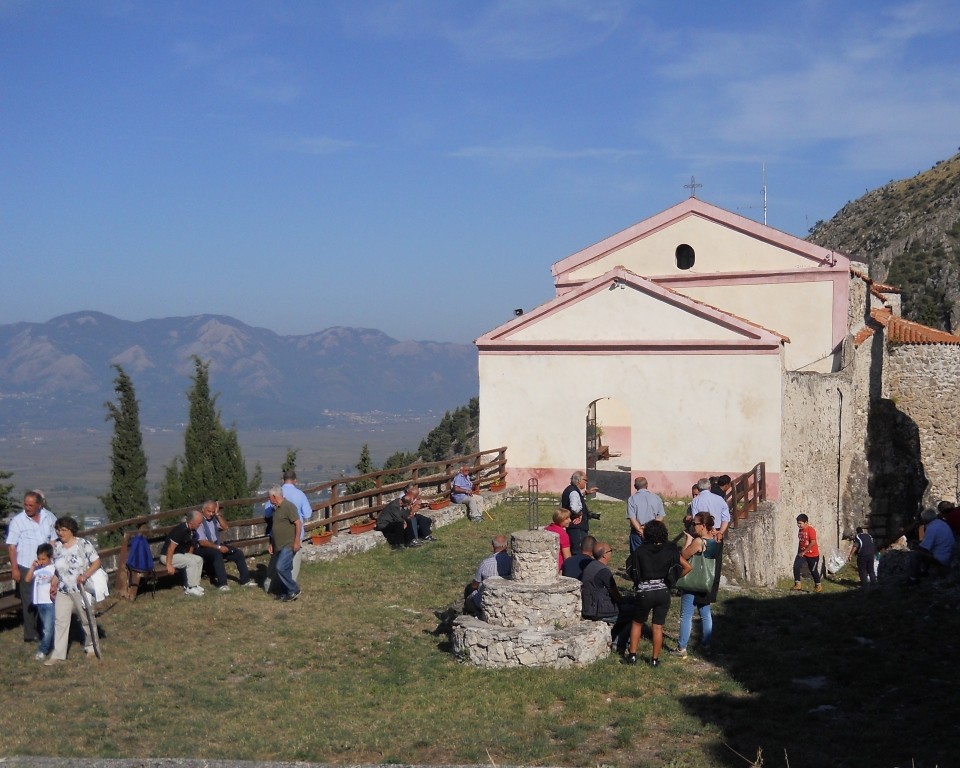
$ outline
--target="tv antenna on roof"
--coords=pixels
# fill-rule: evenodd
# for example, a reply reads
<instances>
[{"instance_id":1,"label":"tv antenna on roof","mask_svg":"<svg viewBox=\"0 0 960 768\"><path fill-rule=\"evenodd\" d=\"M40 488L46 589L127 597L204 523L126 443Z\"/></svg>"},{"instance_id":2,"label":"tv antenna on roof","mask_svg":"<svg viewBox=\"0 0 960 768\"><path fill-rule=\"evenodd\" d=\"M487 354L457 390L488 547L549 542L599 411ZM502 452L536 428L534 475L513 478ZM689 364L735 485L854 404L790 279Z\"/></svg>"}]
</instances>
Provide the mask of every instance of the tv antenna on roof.
<instances>
[{"instance_id":1,"label":"tv antenna on roof","mask_svg":"<svg viewBox=\"0 0 960 768\"><path fill-rule=\"evenodd\" d=\"M762 221L763 225L767 226L767 191L765 167L765 161L762 164ZM756 206L748 206L736 209L739 210L747 210L756 209Z\"/></svg>"},{"instance_id":2,"label":"tv antenna on roof","mask_svg":"<svg viewBox=\"0 0 960 768\"><path fill-rule=\"evenodd\" d=\"M698 188L702 188L703 184L695 182L695 176L691 176L690 183L684 185L684 189L691 189L690 198L696 198L696 191Z\"/></svg>"}]
</instances>

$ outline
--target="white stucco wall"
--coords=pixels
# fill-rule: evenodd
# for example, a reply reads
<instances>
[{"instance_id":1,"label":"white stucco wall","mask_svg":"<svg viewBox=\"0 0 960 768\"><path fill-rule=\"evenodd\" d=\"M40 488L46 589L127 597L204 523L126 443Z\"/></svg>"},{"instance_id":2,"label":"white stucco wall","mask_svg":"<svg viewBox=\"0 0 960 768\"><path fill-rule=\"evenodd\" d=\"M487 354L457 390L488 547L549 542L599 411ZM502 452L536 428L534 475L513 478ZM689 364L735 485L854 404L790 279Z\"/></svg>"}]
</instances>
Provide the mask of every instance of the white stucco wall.
<instances>
[{"instance_id":1,"label":"white stucco wall","mask_svg":"<svg viewBox=\"0 0 960 768\"><path fill-rule=\"evenodd\" d=\"M547 315L511 334L513 341L643 341L648 340L671 341L694 339L709 340L738 340L743 338L741 334L689 312L678 312L676 308L660 298L628 285L612 289L606 288L564 306L561 311Z\"/></svg>"},{"instance_id":2,"label":"white stucco wall","mask_svg":"<svg viewBox=\"0 0 960 768\"><path fill-rule=\"evenodd\" d=\"M809 268L813 266L811 260L764 241L696 215L692 215L660 230L651 233L571 272L568 279L587 280L598 276L620 264L635 273L649 277L690 274L708 274L741 271L768 271ZM690 245L696 253L694 266L688 270L681 270L676 267L675 253L677 246L683 243Z\"/></svg>"},{"instance_id":3,"label":"white stucco wall","mask_svg":"<svg viewBox=\"0 0 960 768\"><path fill-rule=\"evenodd\" d=\"M832 366L833 336L833 281L820 281L755 284L674 286L674 290L695 299L719 308L788 337L790 341L785 347L784 365L787 370L798 370L823 359L823 372L829 372Z\"/></svg>"},{"instance_id":4,"label":"white stucco wall","mask_svg":"<svg viewBox=\"0 0 960 768\"><path fill-rule=\"evenodd\" d=\"M631 462L635 470L655 470L683 478L682 485L663 492L688 493L690 473L700 474L732 468L748 469L765 460L769 474L780 472L781 359L779 354L582 355L572 354L508 354L486 353L480 355L480 441L482 445L508 445L510 467L556 469L581 468L584 462L585 415L590 402L604 396L618 399L630 410L632 430Z\"/></svg>"}]
</instances>

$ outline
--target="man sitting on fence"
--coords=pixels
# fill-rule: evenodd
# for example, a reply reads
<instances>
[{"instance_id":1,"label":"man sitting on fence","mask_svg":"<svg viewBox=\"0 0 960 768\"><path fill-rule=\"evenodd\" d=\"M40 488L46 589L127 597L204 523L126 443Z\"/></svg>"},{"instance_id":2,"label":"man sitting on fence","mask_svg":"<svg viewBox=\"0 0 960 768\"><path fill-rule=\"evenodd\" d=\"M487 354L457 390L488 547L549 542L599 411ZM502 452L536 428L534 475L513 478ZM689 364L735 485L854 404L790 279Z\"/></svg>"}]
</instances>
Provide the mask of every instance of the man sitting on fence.
<instances>
[{"instance_id":1,"label":"man sitting on fence","mask_svg":"<svg viewBox=\"0 0 960 768\"><path fill-rule=\"evenodd\" d=\"M161 563L166 565L168 575L174 575L176 570L184 570L186 581L184 589L185 594L198 597L204 595L204 590L199 584L203 566L203 559L194 552L198 548L196 532L203 519L200 510L193 509L185 514L185 521L177 525L169 534L160 558Z\"/></svg>"},{"instance_id":2,"label":"man sitting on fence","mask_svg":"<svg viewBox=\"0 0 960 768\"><path fill-rule=\"evenodd\" d=\"M213 584L221 591L229 591L225 567L225 561L233 562L237 568L240 586L256 585L251 580L243 551L237 548L228 546L223 543L221 533L230 527L219 509L218 501L208 500L201 506L202 522L197 532L199 546L196 551L212 571Z\"/></svg>"},{"instance_id":3,"label":"man sitting on fence","mask_svg":"<svg viewBox=\"0 0 960 768\"><path fill-rule=\"evenodd\" d=\"M482 496L474 490L473 482L470 477L468 465L464 464L459 467L459 473L454 477L452 482L451 497L454 503L467 505L467 516L471 521L482 522L485 506L485 502Z\"/></svg>"}]
</instances>

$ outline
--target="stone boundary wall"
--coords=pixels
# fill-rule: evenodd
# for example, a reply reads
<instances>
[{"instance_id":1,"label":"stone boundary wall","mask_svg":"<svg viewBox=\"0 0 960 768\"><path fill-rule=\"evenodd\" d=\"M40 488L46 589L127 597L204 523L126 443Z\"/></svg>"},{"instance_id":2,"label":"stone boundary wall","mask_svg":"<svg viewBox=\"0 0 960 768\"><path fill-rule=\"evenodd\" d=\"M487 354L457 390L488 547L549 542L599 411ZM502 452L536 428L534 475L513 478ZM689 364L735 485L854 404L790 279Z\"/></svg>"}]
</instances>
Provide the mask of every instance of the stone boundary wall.
<instances>
[{"instance_id":1,"label":"stone boundary wall","mask_svg":"<svg viewBox=\"0 0 960 768\"><path fill-rule=\"evenodd\" d=\"M929 484L923 496L924 505L931 506L942 500L957 501L957 464L960 460L960 345L938 344L900 344L889 347L883 380L885 394L896 404L897 408L915 422L919 433L922 463Z\"/></svg>"}]
</instances>

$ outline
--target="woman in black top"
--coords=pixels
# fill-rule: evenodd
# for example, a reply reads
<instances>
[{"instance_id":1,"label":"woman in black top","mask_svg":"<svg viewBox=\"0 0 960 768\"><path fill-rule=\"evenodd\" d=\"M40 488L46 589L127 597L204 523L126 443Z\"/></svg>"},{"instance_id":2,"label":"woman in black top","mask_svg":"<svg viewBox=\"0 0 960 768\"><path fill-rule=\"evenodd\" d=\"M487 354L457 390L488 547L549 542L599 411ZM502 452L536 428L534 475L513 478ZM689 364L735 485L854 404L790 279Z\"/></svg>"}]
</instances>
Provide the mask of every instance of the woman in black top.
<instances>
[{"instance_id":1,"label":"woman in black top","mask_svg":"<svg viewBox=\"0 0 960 768\"><path fill-rule=\"evenodd\" d=\"M636 594L633 622L631 627L629 651L624 658L624 663L637 664L636 654L642 635L642 628L651 611L653 612L652 629L652 651L651 666L658 666L663 640L663 626L670 606L670 594L667 578L669 572L679 566L678 578L691 570L689 563L682 557L679 549L668 541L667 529L663 522L655 520L645 524L643 543L631 556L628 568L635 582Z\"/></svg>"}]
</instances>

